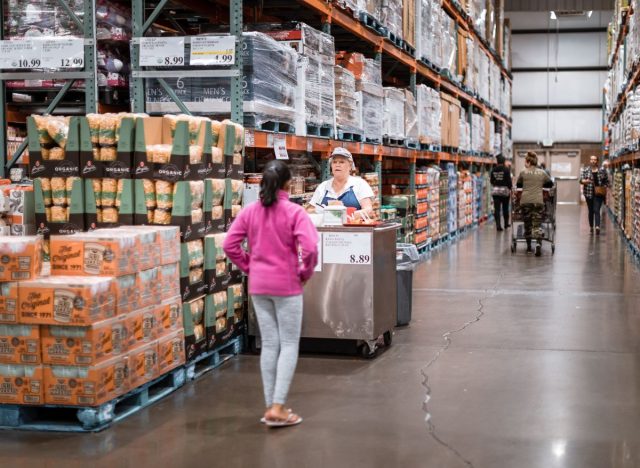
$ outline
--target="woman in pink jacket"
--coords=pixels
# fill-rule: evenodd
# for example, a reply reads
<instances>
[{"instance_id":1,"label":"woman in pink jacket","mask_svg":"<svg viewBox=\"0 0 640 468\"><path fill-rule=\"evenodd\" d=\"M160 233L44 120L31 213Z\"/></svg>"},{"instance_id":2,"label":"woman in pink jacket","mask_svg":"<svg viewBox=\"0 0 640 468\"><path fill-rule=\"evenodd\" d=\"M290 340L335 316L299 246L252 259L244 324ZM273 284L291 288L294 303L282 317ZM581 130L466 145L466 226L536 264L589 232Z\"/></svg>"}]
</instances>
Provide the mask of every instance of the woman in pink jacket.
<instances>
[{"instance_id":1,"label":"woman in pink jacket","mask_svg":"<svg viewBox=\"0 0 640 468\"><path fill-rule=\"evenodd\" d=\"M317 249L318 235L316 229L303 208L289 201L290 170L286 164L278 160L267 163L260 188L260 201L252 204L242 210L232 225L224 243L224 249L230 260L249 276L249 290L260 328L262 347L260 363L267 411L261 421L271 427L296 425L302 422L302 418L284 407L297 362L302 319L303 299L303 286L311 277L317 262L318 253ZM246 238L248 242L248 251L241 247Z\"/></svg>"}]
</instances>

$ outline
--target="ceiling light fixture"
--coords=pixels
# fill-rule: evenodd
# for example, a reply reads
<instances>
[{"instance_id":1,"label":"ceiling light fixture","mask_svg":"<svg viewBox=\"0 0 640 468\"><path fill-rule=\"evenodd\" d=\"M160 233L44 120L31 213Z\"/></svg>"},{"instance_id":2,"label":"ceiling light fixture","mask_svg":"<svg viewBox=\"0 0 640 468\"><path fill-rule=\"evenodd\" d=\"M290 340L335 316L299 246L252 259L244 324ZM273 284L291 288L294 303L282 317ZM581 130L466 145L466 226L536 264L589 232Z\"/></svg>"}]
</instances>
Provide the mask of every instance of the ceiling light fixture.
<instances>
[{"instance_id":1,"label":"ceiling light fixture","mask_svg":"<svg viewBox=\"0 0 640 468\"><path fill-rule=\"evenodd\" d=\"M557 15L556 17L555 11L551 11L550 14L550 18L553 20L557 20Z\"/></svg>"},{"instance_id":2,"label":"ceiling light fixture","mask_svg":"<svg viewBox=\"0 0 640 468\"><path fill-rule=\"evenodd\" d=\"M593 11L591 10L587 12L588 19L589 17L590 19L593 13Z\"/></svg>"}]
</instances>

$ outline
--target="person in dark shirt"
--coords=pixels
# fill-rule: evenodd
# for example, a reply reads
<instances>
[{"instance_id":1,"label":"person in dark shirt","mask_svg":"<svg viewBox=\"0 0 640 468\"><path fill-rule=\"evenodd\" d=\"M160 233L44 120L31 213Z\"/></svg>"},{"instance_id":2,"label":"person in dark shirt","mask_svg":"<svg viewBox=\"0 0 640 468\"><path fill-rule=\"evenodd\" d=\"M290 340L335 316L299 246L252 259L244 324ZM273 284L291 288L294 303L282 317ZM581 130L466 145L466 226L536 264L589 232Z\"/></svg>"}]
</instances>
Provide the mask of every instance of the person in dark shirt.
<instances>
[{"instance_id":1,"label":"person in dark shirt","mask_svg":"<svg viewBox=\"0 0 640 468\"><path fill-rule=\"evenodd\" d=\"M505 165L505 157L499 154L496 159L497 165L492 169L490 177L490 182L492 186L492 195L494 202L494 215L497 231L503 231L501 215L504 219L504 225L506 229L510 226L509 217L509 205L511 196L512 180L510 171Z\"/></svg>"}]
</instances>

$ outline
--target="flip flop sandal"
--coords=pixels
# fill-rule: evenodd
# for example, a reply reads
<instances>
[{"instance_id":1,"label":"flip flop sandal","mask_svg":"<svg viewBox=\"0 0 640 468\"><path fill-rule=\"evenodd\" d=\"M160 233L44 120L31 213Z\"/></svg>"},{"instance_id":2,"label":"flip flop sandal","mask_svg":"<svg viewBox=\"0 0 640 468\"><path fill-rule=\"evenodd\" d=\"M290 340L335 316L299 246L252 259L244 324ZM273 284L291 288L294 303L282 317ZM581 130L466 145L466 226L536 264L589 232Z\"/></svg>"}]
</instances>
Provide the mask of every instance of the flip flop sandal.
<instances>
[{"instance_id":1,"label":"flip flop sandal","mask_svg":"<svg viewBox=\"0 0 640 468\"><path fill-rule=\"evenodd\" d=\"M293 413L290 413L286 420L266 420L265 424L271 428L283 427L294 426L299 424L303 422L303 418Z\"/></svg>"},{"instance_id":2,"label":"flip flop sandal","mask_svg":"<svg viewBox=\"0 0 640 468\"><path fill-rule=\"evenodd\" d=\"M260 419L260 423L262 424L266 424L267 420L265 417L263 417ZM294 411L290 408L288 409L287 410L288 413L292 413Z\"/></svg>"}]
</instances>

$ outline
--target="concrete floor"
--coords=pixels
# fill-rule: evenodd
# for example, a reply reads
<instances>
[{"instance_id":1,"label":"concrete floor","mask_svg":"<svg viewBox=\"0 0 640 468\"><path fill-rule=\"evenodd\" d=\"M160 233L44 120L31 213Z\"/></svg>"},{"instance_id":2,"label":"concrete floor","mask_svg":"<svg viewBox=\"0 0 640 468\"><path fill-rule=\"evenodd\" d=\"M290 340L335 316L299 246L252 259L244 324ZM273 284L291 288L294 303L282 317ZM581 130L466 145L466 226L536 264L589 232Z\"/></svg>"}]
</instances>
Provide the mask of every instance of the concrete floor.
<instances>
[{"instance_id":1,"label":"concrete floor","mask_svg":"<svg viewBox=\"0 0 640 468\"><path fill-rule=\"evenodd\" d=\"M409 327L397 331L393 346L374 361L308 355L301 359L289 403L306 418L300 427L269 431L258 423L262 398L257 356L242 356L152 407L100 434L68 435L0 432L0 467L94 467L315 467L554 468L621 468L640 467L640 272L607 217L602 237L590 238L584 214L574 207L560 207L557 254L552 258L546 245L543 258L509 253L509 233L496 234L490 224L436 254L414 276L414 319ZM428 385L431 395L424 411ZM448 349L444 333L452 340ZM463 331L447 334L468 324Z\"/></svg>"}]
</instances>

